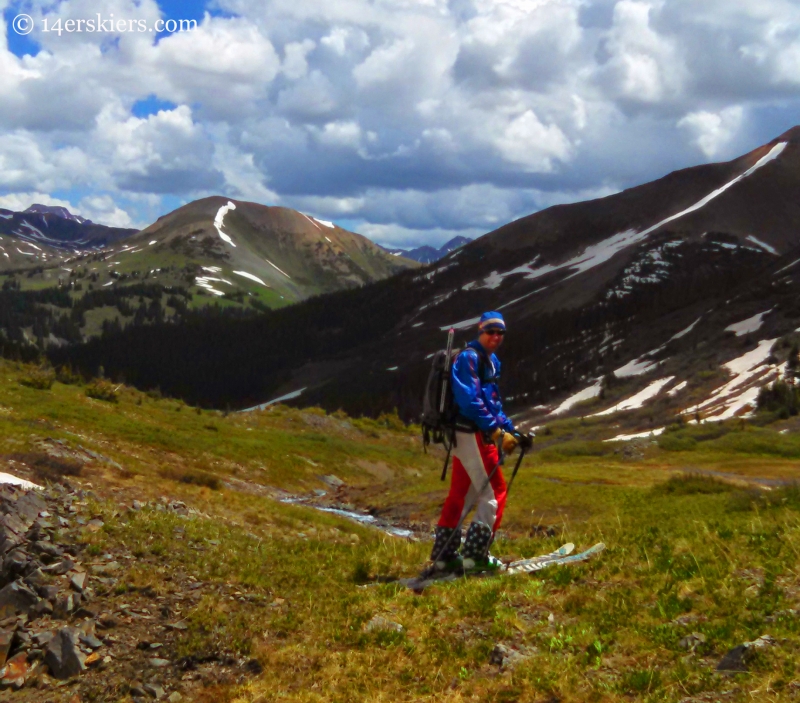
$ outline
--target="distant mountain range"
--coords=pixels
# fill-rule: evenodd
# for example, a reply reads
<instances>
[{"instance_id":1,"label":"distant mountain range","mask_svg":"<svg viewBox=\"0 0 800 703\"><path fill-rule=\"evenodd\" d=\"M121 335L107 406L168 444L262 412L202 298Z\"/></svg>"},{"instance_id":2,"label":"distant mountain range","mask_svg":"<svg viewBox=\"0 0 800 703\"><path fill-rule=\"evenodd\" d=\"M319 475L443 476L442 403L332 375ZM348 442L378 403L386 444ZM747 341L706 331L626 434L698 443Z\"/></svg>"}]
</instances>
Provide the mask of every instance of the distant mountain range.
<instances>
[{"instance_id":1,"label":"distant mountain range","mask_svg":"<svg viewBox=\"0 0 800 703\"><path fill-rule=\"evenodd\" d=\"M542 415L557 410L562 417L626 404L623 393L648 395L649 424L699 405L698 413L722 417L749 411L757 393L756 381L771 378L800 326L800 126L734 161L692 167L606 198L551 208L510 223L470 243L420 271L407 270L375 284L320 297L251 320L206 321L190 330L158 327L132 331L65 352L61 357L86 369L103 367L143 386L154 385L195 402L243 407L290 393L291 403L373 414L396 407L406 419L415 418L432 353L443 346L448 328L455 328L459 344L472 337L482 310L502 310L510 328L502 349L503 387L519 421L537 422ZM755 363L728 391L720 391L733 368L741 369L751 361L733 362L752 351ZM197 346L203 346L203 358L187 364ZM625 419L619 431L642 429ZM183 362L165 365L164 355ZM155 348L165 351L156 358L147 350Z\"/></svg>"},{"instance_id":2,"label":"distant mountain range","mask_svg":"<svg viewBox=\"0 0 800 703\"><path fill-rule=\"evenodd\" d=\"M72 214L66 207L60 206L48 206L40 204L33 204L25 210L22 214L34 214L51 215L82 224L94 224L89 220L77 215Z\"/></svg>"},{"instance_id":3,"label":"distant mountain range","mask_svg":"<svg viewBox=\"0 0 800 703\"><path fill-rule=\"evenodd\" d=\"M385 248L389 253L419 262L425 264L429 264L437 261L453 251L467 244L472 240L463 236L456 236L447 242L439 249L426 245L408 250L396 248Z\"/></svg>"},{"instance_id":4,"label":"distant mountain range","mask_svg":"<svg viewBox=\"0 0 800 703\"><path fill-rule=\"evenodd\" d=\"M15 270L36 267L55 268L76 253L108 247L136 233L135 229L109 227L97 224L71 213L65 208L35 204L21 213L0 208L0 275L7 269Z\"/></svg>"}]
</instances>

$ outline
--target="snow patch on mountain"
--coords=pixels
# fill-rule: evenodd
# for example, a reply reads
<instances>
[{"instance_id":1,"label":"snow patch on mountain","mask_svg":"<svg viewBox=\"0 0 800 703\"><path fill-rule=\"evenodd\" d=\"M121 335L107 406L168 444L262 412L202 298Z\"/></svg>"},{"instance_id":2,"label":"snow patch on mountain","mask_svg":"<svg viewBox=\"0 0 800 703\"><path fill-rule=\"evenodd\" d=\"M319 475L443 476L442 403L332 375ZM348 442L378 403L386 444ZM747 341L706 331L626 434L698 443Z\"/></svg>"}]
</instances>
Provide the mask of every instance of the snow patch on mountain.
<instances>
[{"instance_id":1,"label":"snow patch on mountain","mask_svg":"<svg viewBox=\"0 0 800 703\"><path fill-rule=\"evenodd\" d=\"M335 226L332 222L323 220L317 218L313 218L320 224L321 224L326 227L333 229Z\"/></svg>"},{"instance_id":2,"label":"snow patch on mountain","mask_svg":"<svg viewBox=\"0 0 800 703\"><path fill-rule=\"evenodd\" d=\"M272 262L269 260L265 258L265 261L274 268L287 278L291 279L291 277Z\"/></svg>"},{"instance_id":3,"label":"snow patch on mountain","mask_svg":"<svg viewBox=\"0 0 800 703\"><path fill-rule=\"evenodd\" d=\"M244 277L259 283L264 286L269 287L262 279L250 273L243 271L233 271L234 274Z\"/></svg>"},{"instance_id":4,"label":"snow patch on mountain","mask_svg":"<svg viewBox=\"0 0 800 703\"><path fill-rule=\"evenodd\" d=\"M738 337L757 331L762 325L764 316L771 312L771 309L757 314L747 319L734 324L732 324L725 328L725 331L735 332L736 336Z\"/></svg>"},{"instance_id":5,"label":"snow patch on mountain","mask_svg":"<svg viewBox=\"0 0 800 703\"><path fill-rule=\"evenodd\" d=\"M277 403L299 397L306 389L306 387L301 388L301 389L294 391L273 399L262 404L245 409L241 412L246 412L264 409L276 403Z\"/></svg>"},{"instance_id":6,"label":"snow patch on mountain","mask_svg":"<svg viewBox=\"0 0 800 703\"><path fill-rule=\"evenodd\" d=\"M723 367L733 374L733 378L716 390L703 402L686 409L686 413L706 412L705 420L714 421L728 419L738 416L746 416L750 414L742 415L741 411L749 406L752 412L760 388L767 383L782 377L785 373L785 364L781 365L767 364L771 349L777 339L769 339L760 341L756 348L724 364Z\"/></svg>"},{"instance_id":7,"label":"snow patch on mountain","mask_svg":"<svg viewBox=\"0 0 800 703\"><path fill-rule=\"evenodd\" d=\"M669 390L667 391L667 395L673 397L675 396L688 385L688 381L683 381Z\"/></svg>"},{"instance_id":8,"label":"snow patch on mountain","mask_svg":"<svg viewBox=\"0 0 800 703\"><path fill-rule=\"evenodd\" d=\"M645 374L654 368L658 362L646 361L642 358L658 350L654 350L653 352L649 352L641 358L632 360L623 366L614 371L614 375L618 378L628 377Z\"/></svg>"},{"instance_id":9,"label":"snow patch on mountain","mask_svg":"<svg viewBox=\"0 0 800 703\"><path fill-rule=\"evenodd\" d=\"M591 417L608 415L617 412L641 408L645 403L653 398L660 393L662 389L674 379L673 375L653 381L645 388L636 394L603 411L591 415Z\"/></svg>"},{"instance_id":10,"label":"snow patch on mountain","mask_svg":"<svg viewBox=\"0 0 800 703\"><path fill-rule=\"evenodd\" d=\"M700 316L692 323L686 328L677 333L671 337L669 341L672 341L681 338L687 334L692 331L702 318L702 316Z\"/></svg>"},{"instance_id":11,"label":"snow patch on mountain","mask_svg":"<svg viewBox=\"0 0 800 703\"><path fill-rule=\"evenodd\" d=\"M657 436L663 433L666 428L662 427L657 429L631 434L621 434L609 439L603 440L604 442L623 441L629 441L631 440Z\"/></svg>"},{"instance_id":12,"label":"snow patch on mountain","mask_svg":"<svg viewBox=\"0 0 800 703\"><path fill-rule=\"evenodd\" d=\"M221 239L236 248L236 245L231 238L231 237L222 231L225 215L231 210L236 210L234 202L228 201L227 205L220 207L215 216L214 225Z\"/></svg>"},{"instance_id":13,"label":"snow patch on mountain","mask_svg":"<svg viewBox=\"0 0 800 703\"><path fill-rule=\"evenodd\" d=\"M527 293L521 296L496 307L497 310L501 310L509 307L514 304L535 294L545 290L551 286L543 286Z\"/></svg>"},{"instance_id":14,"label":"snow patch on mountain","mask_svg":"<svg viewBox=\"0 0 800 703\"><path fill-rule=\"evenodd\" d=\"M550 413L551 416L560 414L569 410L578 403L598 397L601 389L601 382L597 381L592 385L569 397L564 401Z\"/></svg>"},{"instance_id":15,"label":"snow patch on mountain","mask_svg":"<svg viewBox=\"0 0 800 703\"><path fill-rule=\"evenodd\" d=\"M319 230L319 226L315 220L307 215L303 214L305 213L299 213L308 220Z\"/></svg>"},{"instance_id":16,"label":"snow patch on mountain","mask_svg":"<svg viewBox=\"0 0 800 703\"><path fill-rule=\"evenodd\" d=\"M775 248L768 244L758 239L752 235L748 235L747 239L760 247L769 253L775 255L779 255L779 252Z\"/></svg>"}]
</instances>

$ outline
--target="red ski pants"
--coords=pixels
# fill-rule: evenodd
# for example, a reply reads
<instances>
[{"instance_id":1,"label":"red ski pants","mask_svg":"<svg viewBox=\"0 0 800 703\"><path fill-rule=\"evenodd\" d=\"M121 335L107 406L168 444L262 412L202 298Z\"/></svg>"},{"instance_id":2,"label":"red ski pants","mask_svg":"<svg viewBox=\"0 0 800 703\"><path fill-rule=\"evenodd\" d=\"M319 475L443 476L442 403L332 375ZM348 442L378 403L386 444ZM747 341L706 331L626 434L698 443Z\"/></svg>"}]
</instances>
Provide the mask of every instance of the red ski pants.
<instances>
[{"instance_id":1,"label":"red ski pants","mask_svg":"<svg viewBox=\"0 0 800 703\"><path fill-rule=\"evenodd\" d=\"M455 528L458 524L466 505L470 506L476 501L474 522L480 522L492 528L493 533L500 525L505 505L507 489L501 468L498 466L499 458L497 447L491 442L485 442L481 432L473 433L456 432L456 444L453 450L453 466L449 493L444 504L438 526ZM478 492L485 486L488 475L496 468L490 483L479 496Z\"/></svg>"}]
</instances>

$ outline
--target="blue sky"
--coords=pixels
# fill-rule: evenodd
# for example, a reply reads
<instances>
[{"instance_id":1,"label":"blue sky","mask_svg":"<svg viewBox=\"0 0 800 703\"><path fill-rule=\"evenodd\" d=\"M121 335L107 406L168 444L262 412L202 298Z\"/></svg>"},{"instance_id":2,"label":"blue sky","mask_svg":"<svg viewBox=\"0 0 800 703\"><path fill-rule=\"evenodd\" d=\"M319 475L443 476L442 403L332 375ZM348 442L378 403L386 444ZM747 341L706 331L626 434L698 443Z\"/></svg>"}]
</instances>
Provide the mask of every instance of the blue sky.
<instances>
[{"instance_id":1,"label":"blue sky","mask_svg":"<svg viewBox=\"0 0 800 703\"><path fill-rule=\"evenodd\" d=\"M786 0L543 0L337 0L216 0L209 2L135 0L0 0L5 41L0 50L0 206L22 209L34 201L65 205L94 221L123 226L143 226L185 202L212 194L295 208L359 231L382 243L398 245L439 244L458 234L476 236L549 205L605 195L697 163L730 159L768 141L797 123L800 104L800 7ZM45 32L44 28L99 16L140 22L145 31ZM150 31L158 20L196 20L193 32ZM14 18L22 12L32 17L34 31L23 37L14 31Z\"/></svg>"}]
</instances>

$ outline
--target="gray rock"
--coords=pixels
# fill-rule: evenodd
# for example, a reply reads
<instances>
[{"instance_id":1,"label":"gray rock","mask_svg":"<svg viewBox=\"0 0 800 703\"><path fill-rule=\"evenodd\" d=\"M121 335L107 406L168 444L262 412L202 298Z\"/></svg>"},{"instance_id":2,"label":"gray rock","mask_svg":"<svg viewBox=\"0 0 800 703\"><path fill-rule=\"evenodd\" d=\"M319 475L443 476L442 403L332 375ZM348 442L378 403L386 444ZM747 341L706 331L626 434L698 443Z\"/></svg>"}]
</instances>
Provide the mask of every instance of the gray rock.
<instances>
[{"instance_id":1,"label":"gray rock","mask_svg":"<svg viewBox=\"0 0 800 703\"><path fill-rule=\"evenodd\" d=\"M775 639L768 635L763 635L752 642L746 642L735 647L726 653L717 665L716 670L723 672L740 672L748 670L748 665L757 651L776 645Z\"/></svg>"},{"instance_id":2,"label":"gray rock","mask_svg":"<svg viewBox=\"0 0 800 703\"><path fill-rule=\"evenodd\" d=\"M65 627L60 630L48 644L44 660L54 678L65 679L77 675L85 670L85 656L78 647L79 632L75 628Z\"/></svg>"},{"instance_id":3,"label":"gray rock","mask_svg":"<svg viewBox=\"0 0 800 703\"><path fill-rule=\"evenodd\" d=\"M59 591L58 586L54 585L47 585L37 589L37 591L41 597L52 603L54 603L58 596Z\"/></svg>"},{"instance_id":4,"label":"gray rock","mask_svg":"<svg viewBox=\"0 0 800 703\"><path fill-rule=\"evenodd\" d=\"M39 588L46 586L48 582L47 578L41 570L40 568L36 568L27 574L24 579L25 584L34 590L38 592Z\"/></svg>"},{"instance_id":5,"label":"gray rock","mask_svg":"<svg viewBox=\"0 0 800 703\"><path fill-rule=\"evenodd\" d=\"M3 561L2 569L5 574L14 575L20 575L24 573L30 560L29 555L20 548L18 548L7 554Z\"/></svg>"},{"instance_id":6,"label":"gray rock","mask_svg":"<svg viewBox=\"0 0 800 703\"><path fill-rule=\"evenodd\" d=\"M4 524L2 522L7 516L0 517L0 553L4 554L13 549L23 541L22 537Z\"/></svg>"},{"instance_id":7,"label":"gray rock","mask_svg":"<svg viewBox=\"0 0 800 703\"><path fill-rule=\"evenodd\" d=\"M57 616L65 618L75 611L79 602L77 594L69 593L57 599L55 606L55 612Z\"/></svg>"},{"instance_id":8,"label":"gray rock","mask_svg":"<svg viewBox=\"0 0 800 703\"><path fill-rule=\"evenodd\" d=\"M365 631L370 632L375 631L386 630L398 632L403 632L404 628L401 624L391 621L379 615L375 615L365 626Z\"/></svg>"},{"instance_id":9,"label":"gray rock","mask_svg":"<svg viewBox=\"0 0 800 703\"><path fill-rule=\"evenodd\" d=\"M42 599L31 609L31 613L37 616L52 615L54 611L54 606L50 601Z\"/></svg>"},{"instance_id":10,"label":"gray rock","mask_svg":"<svg viewBox=\"0 0 800 703\"><path fill-rule=\"evenodd\" d=\"M47 555L55 559L63 556L63 550L58 546L46 541L40 540L33 543L32 548L35 552Z\"/></svg>"},{"instance_id":11,"label":"gray rock","mask_svg":"<svg viewBox=\"0 0 800 703\"><path fill-rule=\"evenodd\" d=\"M93 619L97 617L96 611L86 607L81 607L75 611L74 616L77 618L88 618ZM84 591L83 598L85 598L87 594L87 591Z\"/></svg>"},{"instance_id":12,"label":"gray rock","mask_svg":"<svg viewBox=\"0 0 800 703\"><path fill-rule=\"evenodd\" d=\"M45 573L56 575L63 575L75 569L76 565L71 559L64 559L47 566L42 569Z\"/></svg>"},{"instance_id":13,"label":"gray rock","mask_svg":"<svg viewBox=\"0 0 800 703\"><path fill-rule=\"evenodd\" d=\"M147 660L151 667L152 666L157 668L161 668L169 666L170 662L167 660L159 658L152 658Z\"/></svg>"},{"instance_id":14,"label":"gray rock","mask_svg":"<svg viewBox=\"0 0 800 703\"><path fill-rule=\"evenodd\" d=\"M165 697L166 693L164 689L160 685L152 683L148 683L143 685L144 691L157 700L160 700Z\"/></svg>"},{"instance_id":15,"label":"gray rock","mask_svg":"<svg viewBox=\"0 0 800 703\"><path fill-rule=\"evenodd\" d=\"M104 522L100 519L94 518L87 523L87 527L90 531L95 532L100 530L104 526Z\"/></svg>"},{"instance_id":16,"label":"gray rock","mask_svg":"<svg viewBox=\"0 0 800 703\"><path fill-rule=\"evenodd\" d=\"M320 480L327 484L330 487L335 489L345 485L345 482L333 474L329 475L320 476Z\"/></svg>"},{"instance_id":17,"label":"gray rock","mask_svg":"<svg viewBox=\"0 0 800 703\"><path fill-rule=\"evenodd\" d=\"M167 700L171 703L179 703L183 700L183 696L178 692L174 690L169 696Z\"/></svg>"},{"instance_id":18,"label":"gray rock","mask_svg":"<svg viewBox=\"0 0 800 703\"><path fill-rule=\"evenodd\" d=\"M497 643L490 654L489 661L490 663L498 666L502 666L505 660L509 657L511 650L501 643Z\"/></svg>"},{"instance_id":19,"label":"gray rock","mask_svg":"<svg viewBox=\"0 0 800 703\"><path fill-rule=\"evenodd\" d=\"M37 594L24 584L22 580L19 579L11 583L0 589L0 618L5 618L14 615L22 613L26 614L32 611L41 601Z\"/></svg>"},{"instance_id":20,"label":"gray rock","mask_svg":"<svg viewBox=\"0 0 800 703\"><path fill-rule=\"evenodd\" d=\"M51 631L44 631L33 635L33 640L40 648L46 645L52 640L55 635L55 633Z\"/></svg>"},{"instance_id":21,"label":"gray rock","mask_svg":"<svg viewBox=\"0 0 800 703\"><path fill-rule=\"evenodd\" d=\"M87 576L85 572L76 572L71 575L70 581L70 585L75 591L82 592L84 589L85 582Z\"/></svg>"},{"instance_id":22,"label":"gray rock","mask_svg":"<svg viewBox=\"0 0 800 703\"><path fill-rule=\"evenodd\" d=\"M523 651L516 650L501 643L497 643L490 654L489 661L492 664L505 669L512 668L522 662L534 652L536 648L528 649L523 647Z\"/></svg>"},{"instance_id":23,"label":"gray rock","mask_svg":"<svg viewBox=\"0 0 800 703\"><path fill-rule=\"evenodd\" d=\"M103 642L93 635L88 634L84 634L79 636L79 641L87 646L92 649L97 649L103 646Z\"/></svg>"}]
</instances>

